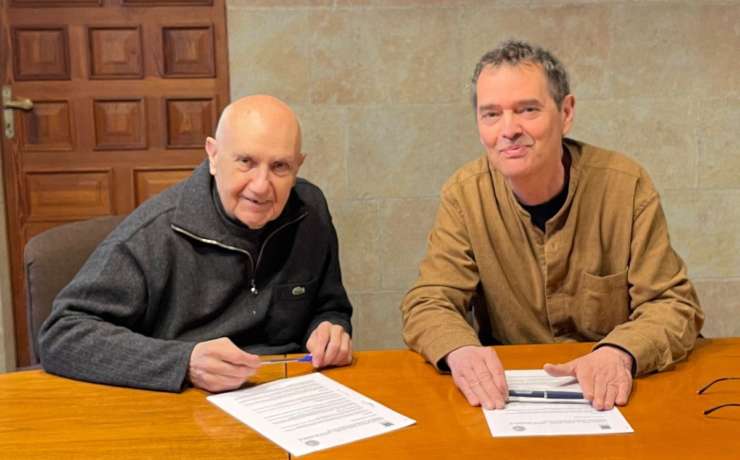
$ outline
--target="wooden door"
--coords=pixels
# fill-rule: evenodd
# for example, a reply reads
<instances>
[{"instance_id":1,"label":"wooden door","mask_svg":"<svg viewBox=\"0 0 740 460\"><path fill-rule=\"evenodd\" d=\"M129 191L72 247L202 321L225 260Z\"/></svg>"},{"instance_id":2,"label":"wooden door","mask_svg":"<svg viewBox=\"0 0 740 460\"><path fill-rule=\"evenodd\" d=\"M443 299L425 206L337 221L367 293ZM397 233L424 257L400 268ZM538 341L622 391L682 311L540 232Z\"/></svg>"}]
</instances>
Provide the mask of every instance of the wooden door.
<instances>
[{"instance_id":1,"label":"wooden door","mask_svg":"<svg viewBox=\"0 0 740 460\"><path fill-rule=\"evenodd\" d=\"M13 99L27 98L34 103L31 111L14 110L15 136L3 136L3 160L18 365L26 365L30 362L22 256L24 245L35 234L62 223L104 215L128 213L144 200L185 177L205 158L202 146L215 127L218 115L229 99L224 0L5 0L3 40L7 54L4 84L12 90Z\"/></svg>"}]
</instances>

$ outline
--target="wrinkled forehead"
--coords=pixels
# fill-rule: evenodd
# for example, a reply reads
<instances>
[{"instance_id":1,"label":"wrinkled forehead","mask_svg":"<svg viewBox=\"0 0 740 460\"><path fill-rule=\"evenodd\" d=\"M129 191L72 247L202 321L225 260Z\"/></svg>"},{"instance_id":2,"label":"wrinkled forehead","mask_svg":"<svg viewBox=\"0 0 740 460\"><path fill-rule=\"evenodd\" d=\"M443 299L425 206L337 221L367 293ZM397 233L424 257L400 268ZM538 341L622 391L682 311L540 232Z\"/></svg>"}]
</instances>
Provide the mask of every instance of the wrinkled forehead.
<instances>
[{"instance_id":1,"label":"wrinkled forehead","mask_svg":"<svg viewBox=\"0 0 740 460\"><path fill-rule=\"evenodd\" d=\"M217 140L222 148L245 153L256 153L297 156L301 149L301 137L300 128L297 121L294 117L267 117L252 113L245 113L230 118L219 130Z\"/></svg>"}]
</instances>

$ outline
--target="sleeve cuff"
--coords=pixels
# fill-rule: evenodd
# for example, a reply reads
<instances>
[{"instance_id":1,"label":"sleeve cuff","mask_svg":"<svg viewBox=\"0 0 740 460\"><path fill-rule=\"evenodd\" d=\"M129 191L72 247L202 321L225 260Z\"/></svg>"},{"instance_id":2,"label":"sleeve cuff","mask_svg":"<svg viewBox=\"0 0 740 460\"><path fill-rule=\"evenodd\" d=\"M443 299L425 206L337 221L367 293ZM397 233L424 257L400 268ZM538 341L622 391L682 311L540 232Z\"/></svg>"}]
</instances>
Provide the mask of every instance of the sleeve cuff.
<instances>
[{"instance_id":1,"label":"sleeve cuff","mask_svg":"<svg viewBox=\"0 0 740 460\"><path fill-rule=\"evenodd\" d=\"M633 358L633 376L635 377L647 374L654 371L658 368L657 364L660 358L660 352L649 338L639 335L637 335L633 332L623 331L616 329L599 342L593 348L594 350L602 346L609 345L629 353Z\"/></svg>"},{"instance_id":2,"label":"sleeve cuff","mask_svg":"<svg viewBox=\"0 0 740 460\"><path fill-rule=\"evenodd\" d=\"M637 375L637 361L634 355L628 350L618 345L610 343L597 343L593 348L593 350L606 346L615 348L627 354L632 358L631 365L631 374L634 379Z\"/></svg>"},{"instance_id":3,"label":"sleeve cuff","mask_svg":"<svg viewBox=\"0 0 740 460\"><path fill-rule=\"evenodd\" d=\"M423 349L421 354L440 372L450 372L444 359L449 353L464 346L482 346L475 333L471 335L450 335L440 337Z\"/></svg>"}]
</instances>

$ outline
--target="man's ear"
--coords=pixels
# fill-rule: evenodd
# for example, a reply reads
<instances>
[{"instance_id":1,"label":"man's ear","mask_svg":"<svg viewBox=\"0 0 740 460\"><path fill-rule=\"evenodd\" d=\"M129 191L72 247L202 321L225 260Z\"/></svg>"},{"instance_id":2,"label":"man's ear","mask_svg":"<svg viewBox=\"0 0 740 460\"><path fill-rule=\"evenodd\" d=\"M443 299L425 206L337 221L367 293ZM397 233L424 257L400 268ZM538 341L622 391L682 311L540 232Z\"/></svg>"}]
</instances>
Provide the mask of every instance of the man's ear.
<instances>
[{"instance_id":1,"label":"man's ear","mask_svg":"<svg viewBox=\"0 0 740 460\"><path fill-rule=\"evenodd\" d=\"M296 174L304 162L304 161L307 154L305 153L299 152L297 155L297 161Z\"/></svg>"},{"instance_id":2,"label":"man's ear","mask_svg":"<svg viewBox=\"0 0 740 460\"><path fill-rule=\"evenodd\" d=\"M216 166L216 158L218 151L218 145L216 140L211 137L207 137L205 144L205 149L208 156L210 173L215 176Z\"/></svg>"},{"instance_id":3,"label":"man's ear","mask_svg":"<svg viewBox=\"0 0 740 460\"><path fill-rule=\"evenodd\" d=\"M571 93L564 98L562 103L561 114L563 123L562 126L563 126L562 135L565 136L570 130L573 124L575 113L575 98Z\"/></svg>"}]
</instances>

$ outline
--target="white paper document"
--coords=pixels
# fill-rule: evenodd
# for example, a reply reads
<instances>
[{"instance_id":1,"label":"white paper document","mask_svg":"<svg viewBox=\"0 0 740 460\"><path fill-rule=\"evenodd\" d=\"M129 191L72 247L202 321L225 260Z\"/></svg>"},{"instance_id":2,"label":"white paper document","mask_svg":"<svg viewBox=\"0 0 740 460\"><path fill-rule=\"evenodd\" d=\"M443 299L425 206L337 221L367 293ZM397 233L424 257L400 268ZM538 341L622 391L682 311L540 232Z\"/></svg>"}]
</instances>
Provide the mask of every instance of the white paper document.
<instances>
[{"instance_id":1,"label":"white paper document","mask_svg":"<svg viewBox=\"0 0 740 460\"><path fill-rule=\"evenodd\" d=\"M519 398L513 401L511 397L504 410L483 410L493 438L494 437L573 435L630 433L634 431L616 407L607 411L597 411L589 404L581 402L571 402L566 400L554 402L552 400ZM571 377L559 378L551 377L543 370L506 371L507 384L510 390L534 390L581 391L580 385Z\"/></svg>"},{"instance_id":2,"label":"white paper document","mask_svg":"<svg viewBox=\"0 0 740 460\"><path fill-rule=\"evenodd\" d=\"M312 373L307 375L266 383L250 388L207 397L209 401L291 453L297 456L389 432L414 424L414 420L404 416L319 373Z\"/></svg>"}]
</instances>

